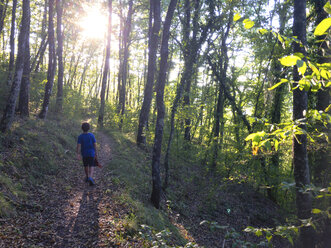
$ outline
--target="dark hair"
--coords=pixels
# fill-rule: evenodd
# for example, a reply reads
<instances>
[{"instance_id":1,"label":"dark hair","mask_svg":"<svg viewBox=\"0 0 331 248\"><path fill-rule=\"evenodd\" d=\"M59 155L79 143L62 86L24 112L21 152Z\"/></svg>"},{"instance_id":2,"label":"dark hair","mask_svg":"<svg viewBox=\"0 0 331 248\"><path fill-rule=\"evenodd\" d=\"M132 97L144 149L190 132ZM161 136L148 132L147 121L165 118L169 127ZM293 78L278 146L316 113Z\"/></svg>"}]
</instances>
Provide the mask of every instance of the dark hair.
<instances>
[{"instance_id":1,"label":"dark hair","mask_svg":"<svg viewBox=\"0 0 331 248\"><path fill-rule=\"evenodd\" d=\"M90 127L89 123L86 122L82 124L82 128L83 132L87 132L90 128Z\"/></svg>"}]
</instances>

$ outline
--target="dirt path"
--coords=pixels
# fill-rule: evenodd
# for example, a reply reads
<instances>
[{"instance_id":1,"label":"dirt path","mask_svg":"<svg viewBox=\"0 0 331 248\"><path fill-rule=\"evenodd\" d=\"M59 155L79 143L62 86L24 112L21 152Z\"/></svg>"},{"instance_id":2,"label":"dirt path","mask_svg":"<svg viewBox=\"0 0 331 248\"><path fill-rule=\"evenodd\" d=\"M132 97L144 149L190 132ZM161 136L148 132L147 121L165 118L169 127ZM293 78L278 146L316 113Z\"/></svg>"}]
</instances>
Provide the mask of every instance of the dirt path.
<instances>
[{"instance_id":1,"label":"dirt path","mask_svg":"<svg viewBox=\"0 0 331 248\"><path fill-rule=\"evenodd\" d=\"M17 217L9 219L0 219L1 230L0 233L0 247L141 247L138 241L134 240L129 237L124 238L123 218L128 214L128 210L113 200L114 194L118 193L111 182L111 171L106 167L112 157L111 144L111 140L104 134L100 132L96 134L97 141L100 146L99 151L99 160L104 167L95 169L95 186L90 186L84 182L84 174L82 166L77 161L63 168L58 175L51 178L46 185L41 185L32 192L33 197L19 212ZM62 184L59 184L59 176L61 179Z\"/></svg>"}]
</instances>

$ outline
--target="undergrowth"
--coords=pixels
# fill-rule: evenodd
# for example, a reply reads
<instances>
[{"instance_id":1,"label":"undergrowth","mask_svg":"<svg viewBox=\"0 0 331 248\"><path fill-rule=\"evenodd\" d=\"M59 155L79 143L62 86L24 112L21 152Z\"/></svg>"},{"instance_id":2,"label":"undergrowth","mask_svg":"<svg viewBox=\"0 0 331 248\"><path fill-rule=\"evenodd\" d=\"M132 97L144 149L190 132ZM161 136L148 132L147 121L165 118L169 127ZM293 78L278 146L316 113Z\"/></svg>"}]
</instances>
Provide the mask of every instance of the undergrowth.
<instances>
[{"instance_id":1,"label":"undergrowth","mask_svg":"<svg viewBox=\"0 0 331 248\"><path fill-rule=\"evenodd\" d=\"M61 119L61 120L52 119L46 120L32 119L20 119L16 121L10 131L4 134L0 133L0 192L0 216L15 216L17 208L25 201L28 191L39 185L44 183L50 177L56 177L60 171L73 157L72 150L75 144L79 124L75 121Z\"/></svg>"}]
</instances>

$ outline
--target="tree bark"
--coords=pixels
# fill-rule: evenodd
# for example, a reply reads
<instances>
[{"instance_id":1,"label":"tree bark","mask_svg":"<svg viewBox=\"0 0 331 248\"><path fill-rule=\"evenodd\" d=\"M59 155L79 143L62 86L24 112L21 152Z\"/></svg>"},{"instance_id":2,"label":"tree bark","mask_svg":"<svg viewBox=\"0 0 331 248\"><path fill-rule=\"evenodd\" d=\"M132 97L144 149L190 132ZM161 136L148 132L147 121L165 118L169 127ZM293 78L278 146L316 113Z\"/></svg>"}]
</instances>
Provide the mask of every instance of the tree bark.
<instances>
[{"instance_id":1,"label":"tree bark","mask_svg":"<svg viewBox=\"0 0 331 248\"><path fill-rule=\"evenodd\" d=\"M39 67L43 64L43 60L46 49L49 42L48 40L47 27L47 16L48 0L45 0L43 16L42 22L41 39L41 43L37 53L32 63L31 67L31 71L37 72L39 71Z\"/></svg>"},{"instance_id":2,"label":"tree bark","mask_svg":"<svg viewBox=\"0 0 331 248\"><path fill-rule=\"evenodd\" d=\"M1 131L4 132L10 128L13 120L15 112L16 102L20 89L21 83L24 67L24 58L26 50L26 45L29 41L28 40L29 35L30 11L30 0L23 0L23 5L22 24L19 36L18 47L18 51L15 68L15 74L10 93L7 102L6 106L0 125Z\"/></svg>"},{"instance_id":3,"label":"tree bark","mask_svg":"<svg viewBox=\"0 0 331 248\"><path fill-rule=\"evenodd\" d=\"M294 176L296 184L296 198L297 214L299 219L308 219L311 217L312 201L310 192L304 192L306 187L310 184L310 177L307 150L307 139L306 134L300 134L293 138L293 154ZM294 0L294 7L293 36L296 36L304 47L306 44L306 0ZM293 119L294 121L305 118L305 114L307 110L308 100L308 96L306 91L300 90L298 86L293 92ZM302 227L300 231L299 242L299 247L314 247L314 242L313 229L310 227ZM300 44L295 42L294 45L294 53L298 52L306 54L305 50ZM296 65L293 72L293 80L297 82L301 79ZM299 126L306 131L306 125L303 124ZM294 83L293 87L296 87L298 83Z\"/></svg>"},{"instance_id":4,"label":"tree bark","mask_svg":"<svg viewBox=\"0 0 331 248\"><path fill-rule=\"evenodd\" d=\"M126 87L128 71L129 48L129 39L131 31L132 18L133 12L133 0L129 0L129 7L123 33L123 61L121 69L122 69L121 76L121 82L122 82L120 90L119 101L121 119L120 122L120 129L122 128L124 115L125 111L126 95Z\"/></svg>"},{"instance_id":5,"label":"tree bark","mask_svg":"<svg viewBox=\"0 0 331 248\"><path fill-rule=\"evenodd\" d=\"M45 86L45 91L43 103L41 112L38 115L40 119L45 119L47 115L49 106L50 99L52 92L53 85L56 66L55 59L56 61L55 51L54 30L54 20L53 22L54 14L54 0L49 0L49 12L48 29L49 51L48 69L47 76L47 82Z\"/></svg>"},{"instance_id":6,"label":"tree bark","mask_svg":"<svg viewBox=\"0 0 331 248\"><path fill-rule=\"evenodd\" d=\"M98 124L99 128L103 128L104 111L105 103L105 94L107 82L107 78L109 74L109 63L110 53L111 39L112 25L111 27L112 11L112 0L108 0L108 12L109 10L108 17L108 28L107 43L106 50L105 63L103 73L102 84L100 97L101 99L101 103L99 111Z\"/></svg>"},{"instance_id":7,"label":"tree bark","mask_svg":"<svg viewBox=\"0 0 331 248\"><path fill-rule=\"evenodd\" d=\"M26 43L24 58L24 66L21 84L20 91L18 109L21 116L28 117L29 115L29 103L30 75L30 52L29 37L29 33L27 38ZM30 18L28 24L30 28Z\"/></svg>"},{"instance_id":8,"label":"tree bark","mask_svg":"<svg viewBox=\"0 0 331 248\"><path fill-rule=\"evenodd\" d=\"M10 0L6 0L6 2L3 0L1 0L0 3L0 35L3 29L4 23L4 22L6 15L8 5L8 1Z\"/></svg>"},{"instance_id":9,"label":"tree bark","mask_svg":"<svg viewBox=\"0 0 331 248\"><path fill-rule=\"evenodd\" d=\"M16 16L17 0L13 0L12 13L11 25L10 42L10 57L9 61L8 74L7 85L10 85L12 81L14 67L15 53L15 26Z\"/></svg>"},{"instance_id":10,"label":"tree bark","mask_svg":"<svg viewBox=\"0 0 331 248\"><path fill-rule=\"evenodd\" d=\"M163 28L161 48L161 52L160 69L158 77L157 88L157 94L156 98L157 104L157 118L155 130L155 136L153 149L152 162L152 177L153 185L151 197L151 201L155 207L155 208L159 209L160 206L161 192L160 163L164 123L165 112L164 99L164 89L166 80L166 76L168 68L168 55L169 53L168 44L170 33L170 27L176 5L177 5L177 0L171 0L168 9L166 17Z\"/></svg>"},{"instance_id":11,"label":"tree bark","mask_svg":"<svg viewBox=\"0 0 331 248\"><path fill-rule=\"evenodd\" d=\"M62 23L63 5L63 1L61 0L56 0L56 4L57 22L57 30L56 28L57 36L57 41L58 45L57 49L58 65L58 73L57 86L57 90L56 103L55 110L57 113L61 113L63 108L63 81L64 75L63 54L63 40Z\"/></svg>"},{"instance_id":12,"label":"tree bark","mask_svg":"<svg viewBox=\"0 0 331 248\"><path fill-rule=\"evenodd\" d=\"M156 65L157 49L159 41L159 33L161 24L160 9L160 0L154 1L156 0L150 0L150 6L149 29L149 40L148 45L149 49L148 58L148 65L147 80L144 92L144 98L139 118L138 132L137 137L137 143L138 145L142 144L146 144L146 137L144 131L147 125L153 93L154 78L156 69Z\"/></svg>"}]
</instances>

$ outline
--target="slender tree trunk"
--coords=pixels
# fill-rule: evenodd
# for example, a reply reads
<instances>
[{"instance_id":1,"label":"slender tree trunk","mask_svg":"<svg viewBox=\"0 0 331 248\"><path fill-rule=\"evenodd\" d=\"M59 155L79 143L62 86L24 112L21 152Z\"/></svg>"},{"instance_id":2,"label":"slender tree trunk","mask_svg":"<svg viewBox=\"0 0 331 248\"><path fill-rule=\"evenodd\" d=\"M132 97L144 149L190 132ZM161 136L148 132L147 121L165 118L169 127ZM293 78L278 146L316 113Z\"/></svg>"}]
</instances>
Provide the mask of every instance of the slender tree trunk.
<instances>
[{"instance_id":1,"label":"slender tree trunk","mask_svg":"<svg viewBox=\"0 0 331 248\"><path fill-rule=\"evenodd\" d=\"M63 108L63 81L64 75L63 54L63 41L62 24L63 4L63 0L56 0L56 4L57 22L57 30L56 28L57 36L57 41L58 45L57 49L58 65L58 71L57 88L56 105L55 110L57 113L61 113Z\"/></svg>"},{"instance_id":2,"label":"slender tree trunk","mask_svg":"<svg viewBox=\"0 0 331 248\"><path fill-rule=\"evenodd\" d=\"M200 29L198 23L200 14L200 0L194 0L194 11L192 27L190 27L191 23L191 12L190 1L186 0L184 4L185 13L185 17L183 23L183 39L185 44L183 48L184 62L184 68L181 79L176 91L176 96L173 103L171 111L170 130L165 157L164 165L165 167L165 180L163 186L164 190L168 187L169 175L169 160L172 141L175 128L175 115L181 99L183 95L186 86L186 91L185 93L187 97L184 101L184 105L189 106L190 99L189 96L190 87L194 69L193 69L198 57L198 52L200 48L203 43L207 38L208 30L212 19L208 20L209 25L206 25L205 29L202 30L200 36L197 35ZM184 136L186 140L190 140L190 118L185 120L186 123L185 134ZM192 37L190 40L190 33L192 30ZM189 86L185 85L189 84Z\"/></svg>"},{"instance_id":3,"label":"slender tree trunk","mask_svg":"<svg viewBox=\"0 0 331 248\"><path fill-rule=\"evenodd\" d=\"M139 118L138 132L137 137L137 143L138 145L142 144L146 144L146 137L144 131L147 125L153 93L154 77L156 69L156 59L157 49L159 41L159 33L161 24L160 9L160 0L150 0L150 6L149 29L149 40L148 44L149 48L148 61L148 65L147 80L144 93L144 98Z\"/></svg>"},{"instance_id":4,"label":"slender tree trunk","mask_svg":"<svg viewBox=\"0 0 331 248\"><path fill-rule=\"evenodd\" d=\"M176 5L177 5L177 0L171 0L168 9L166 17L164 24L162 37L161 50L160 71L158 77L156 102L157 100L157 120L155 130L155 136L153 149L152 164L152 175L153 187L151 196L151 200L154 205L158 210L160 206L161 192L160 164L162 142L165 112L164 99L164 89L167 76L166 76L168 68L168 57L169 51L168 46L168 42L170 34L170 27Z\"/></svg>"},{"instance_id":5,"label":"slender tree trunk","mask_svg":"<svg viewBox=\"0 0 331 248\"><path fill-rule=\"evenodd\" d=\"M26 43L24 58L24 66L21 84L20 91L18 107L21 116L28 117L29 115L29 99L30 79L30 52L29 37L29 33L27 38ZM28 24L30 28L30 18Z\"/></svg>"},{"instance_id":6,"label":"slender tree trunk","mask_svg":"<svg viewBox=\"0 0 331 248\"><path fill-rule=\"evenodd\" d=\"M105 64L103 74L102 82L101 95L100 94L101 99L101 103L99 111L98 124L98 125L101 129L103 126L104 113L105 101L105 94L107 82L107 78L109 73L109 64L110 52L111 36L112 28L111 24L112 14L112 0L108 0L108 8L109 12L108 17L108 29L107 44L106 49Z\"/></svg>"},{"instance_id":7,"label":"slender tree trunk","mask_svg":"<svg viewBox=\"0 0 331 248\"><path fill-rule=\"evenodd\" d=\"M15 68L15 74L10 93L7 102L6 106L0 125L2 133L10 128L13 120L15 112L16 102L20 89L21 83L24 67L24 58L26 50L26 45L29 41L28 40L29 35L30 11L30 0L23 0L23 5L22 24L19 37L18 46L18 51Z\"/></svg>"},{"instance_id":8,"label":"slender tree trunk","mask_svg":"<svg viewBox=\"0 0 331 248\"><path fill-rule=\"evenodd\" d=\"M8 1L10 0L6 0L6 3L4 0L0 0L0 34L1 34L3 29L4 23L4 22L6 15L8 5Z\"/></svg>"},{"instance_id":9,"label":"slender tree trunk","mask_svg":"<svg viewBox=\"0 0 331 248\"><path fill-rule=\"evenodd\" d=\"M10 85L12 81L14 67L15 53L15 26L16 16L17 0L13 0L12 13L11 27L10 40L10 56L9 63L8 74L7 85Z\"/></svg>"},{"instance_id":10,"label":"slender tree trunk","mask_svg":"<svg viewBox=\"0 0 331 248\"><path fill-rule=\"evenodd\" d=\"M56 60L55 51L54 30L54 24L53 20L54 14L54 0L49 0L49 13L48 28L49 50L48 72L47 73L47 82L45 86L45 91L43 103L41 112L39 114L39 118L41 119L45 119L47 115L49 106L50 98L51 97L54 80L55 70L56 65L55 60Z\"/></svg>"},{"instance_id":11,"label":"slender tree trunk","mask_svg":"<svg viewBox=\"0 0 331 248\"><path fill-rule=\"evenodd\" d=\"M129 47L129 39L131 31L132 18L133 12L133 0L129 0L129 7L125 25L123 33L123 56L122 71L121 76L122 74L121 82L122 82L120 90L119 100L120 112L121 115L120 128L122 128L124 115L125 111L126 95L126 88L128 72Z\"/></svg>"},{"instance_id":12,"label":"slender tree trunk","mask_svg":"<svg viewBox=\"0 0 331 248\"><path fill-rule=\"evenodd\" d=\"M310 176L308 163L307 146L307 138L306 134L298 134L293 139L293 154L294 176L296 184L296 202L298 218L301 219L308 219L311 217L312 201L310 192L305 192L304 188L310 184ZM294 7L293 36L296 36L301 43L305 46L306 44L306 0L294 0ZM306 91L300 90L296 83L293 86L297 88L293 92L293 117L294 121L304 118L304 114L307 110L308 96ZM300 231L299 243L299 247L314 247L314 239L312 227L302 227ZM306 54L305 50L299 43L294 43L294 53L298 52ZM293 79L297 83L300 79L297 67L295 66L293 74ZM299 126L306 131L306 125L303 124Z\"/></svg>"},{"instance_id":13,"label":"slender tree trunk","mask_svg":"<svg viewBox=\"0 0 331 248\"><path fill-rule=\"evenodd\" d=\"M274 95L273 104L271 108L271 122L277 124L281 123L281 113L283 105L284 100L285 88L285 83L275 89ZM274 175L275 180L273 182L274 187L267 189L268 197L275 202L277 201L277 186L280 183L279 178L279 152L275 151L271 158L271 165L270 165L273 169L275 176ZM288 5L284 4L281 8L278 9L278 13L280 25L279 34L283 36L284 32L287 16L287 9ZM282 70L282 68L279 62L277 57L275 57L272 62L274 81L275 83L280 81ZM275 49L280 48L278 49L283 49L280 42L279 42ZM276 54L281 54L282 51L276 50Z\"/></svg>"},{"instance_id":14,"label":"slender tree trunk","mask_svg":"<svg viewBox=\"0 0 331 248\"><path fill-rule=\"evenodd\" d=\"M39 71L39 67L43 60L44 54L48 44L47 29L47 12L48 0L45 0L44 7L43 17L42 21L41 40L41 42L38 51L35 56L31 63L31 67L30 71L38 72Z\"/></svg>"}]
</instances>

